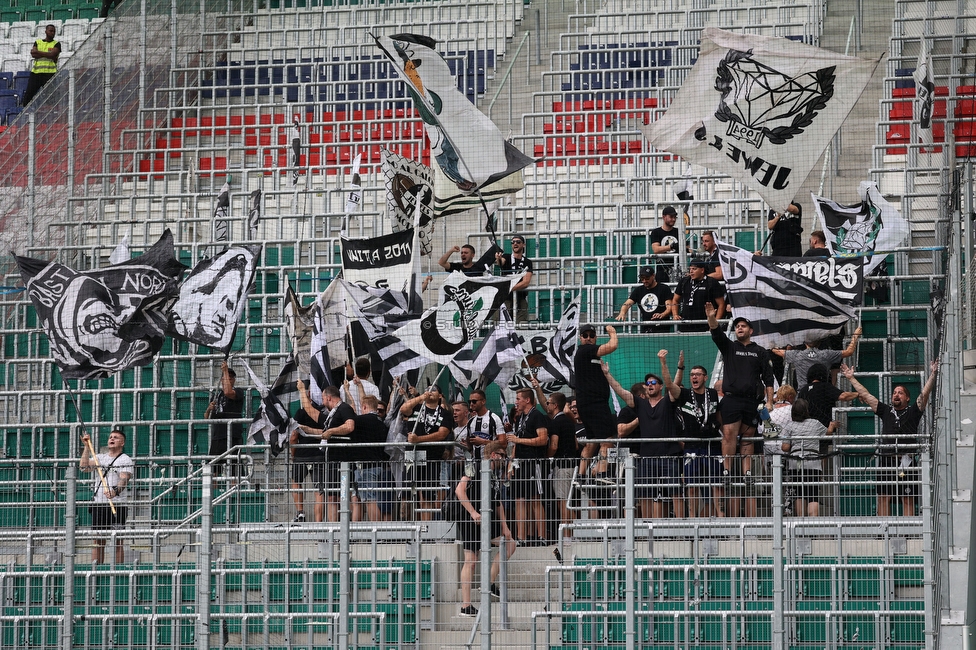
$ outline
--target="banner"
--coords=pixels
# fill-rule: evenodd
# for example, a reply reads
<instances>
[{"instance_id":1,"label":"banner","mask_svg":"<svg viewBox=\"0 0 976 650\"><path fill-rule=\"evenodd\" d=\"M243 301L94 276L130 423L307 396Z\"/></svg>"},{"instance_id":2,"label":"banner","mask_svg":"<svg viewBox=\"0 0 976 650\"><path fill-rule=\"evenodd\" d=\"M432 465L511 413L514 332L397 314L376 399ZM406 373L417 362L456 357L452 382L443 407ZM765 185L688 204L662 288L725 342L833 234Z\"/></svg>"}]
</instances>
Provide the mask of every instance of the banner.
<instances>
[{"instance_id":1,"label":"banner","mask_svg":"<svg viewBox=\"0 0 976 650\"><path fill-rule=\"evenodd\" d=\"M871 181L862 181L857 189L862 201L859 205L845 206L828 199L810 194L825 234L827 246L832 255L843 257L860 256L865 264L864 275L869 275L884 259L887 253L902 246L910 235L910 226L897 209L884 199L875 183ZM883 251L880 255L874 256L875 250Z\"/></svg>"},{"instance_id":2,"label":"banner","mask_svg":"<svg viewBox=\"0 0 976 650\"><path fill-rule=\"evenodd\" d=\"M640 129L655 148L680 155L688 162L704 165L720 173L726 173L753 188L776 212L785 212L803 182L858 99L880 61L845 56L783 38L734 33L707 27L702 34L699 58L663 117Z\"/></svg>"},{"instance_id":3,"label":"banner","mask_svg":"<svg viewBox=\"0 0 976 650\"><path fill-rule=\"evenodd\" d=\"M759 256L729 244L718 242L719 258L726 282L727 297L735 317L746 317L753 325L752 340L766 348L801 344L808 338L819 339L834 333L855 316L854 305L860 303L863 290L863 264L860 259L818 258L780 258Z\"/></svg>"},{"instance_id":4,"label":"banner","mask_svg":"<svg viewBox=\"0 0 976 650\"><path fill-rule=\"evenodd\" d=\"M261 381L246 362L244 364L253 384L261 396L261 404L249 428L248 435L248 444L269 444L272 456L277 457L288 441L292 431L299 425L291 418L289 406L293 401L299 401L297 382L300 374L292 353L286 359L275 381L270 388Z\"/></svg>"},{"instance_id":5,"label":"banner","mask_svg":"<svg viewBox=\"0 0 976 650\"><path fill-rule=\"evenodd\" d=\"M431 255L434 223L432 204L433 173L431 168L393 152L383 149L382 154L382 164L386 188L388 212L392 221L392 229L395 233L414 227L418 200L420 211L417 228L420 244L420 255Z\"/></svg>"},{"instance_id":6,"label":"banner","mask_svg":"<svg viewBox=\"0 0 976 650\"><path fill-rule=\"evenodd\" d=\"M406 86L423 121L431 146L431 154L445 174L461 193L472 194L484 186L517 172L534 161L505 140L497 126L474 106L458 89L457 82L447 63L434 49L436 41L430 37L413 34L398 34L391 36L373 36L376 42Z\"/></svg>"},{"instance_id":7,"label":"banner","mask_svg":"<svg viewBox=\"0 0 976 650\"><path fill-rule=\"evenodd\" d=\"M172 232L167 229L156 243L142 255L98 270L78 272L59 263L15 256L29 297L37 314L38 324L45 332L50 342L50 353L64 377L75 379L102 379L126 369L150 363L163 345L166 316L166 307L178 294L178 281L186 267L175 258Z\"/></svg>"},{"instance_id":8,"label":"banner","mask_svg":"<svg viewBox=\"0 0 976 650\"><path fill-rule=\"evenodd\" d=\"M402 231L376 237L357 239L345 237L340 237L342 268L342 278L349 282L372 287L402 289L413 273L414 249L414 229L410 228Z\"/></svg>"},{"instance_id":9,"label":"banner","mask_svg":"<svg viewBox=\"0 0 976 650\"><path fill-rule=\"evenodd\" d=\"M555 331L546 343L544 350L538 351L533 350L528 359L530 366L536 369L536 375L540 382L559 382L575 388L575 380L574 361L578 343L581 294L577 294L565 309Z\"/></svg>"},{"instance_id":10,"label":"banner","mask_svg":"<svg viewBox=\"0 0 976 650\"><path fill-rule=\"evenodd\" d=\"M248 293L252 285L258 260L262 249L262 245L247 245L229 248L215 256L199 262L180 286L178 298L169 311L169 332L173 337L227 353L246 305Z\"/></svg>"}]
</instances>

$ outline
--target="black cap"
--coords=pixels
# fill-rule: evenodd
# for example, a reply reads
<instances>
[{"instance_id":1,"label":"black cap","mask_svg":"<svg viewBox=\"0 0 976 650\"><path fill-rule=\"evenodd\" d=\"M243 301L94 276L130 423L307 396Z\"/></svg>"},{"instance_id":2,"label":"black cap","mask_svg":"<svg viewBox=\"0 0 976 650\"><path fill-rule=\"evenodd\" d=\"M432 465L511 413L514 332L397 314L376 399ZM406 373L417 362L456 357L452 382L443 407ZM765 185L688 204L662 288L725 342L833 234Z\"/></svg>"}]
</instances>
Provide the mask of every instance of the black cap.
<instances>
[{"instance_id":1,"label":"black cap","mask_svg":"<svg viewBox=\"0 0 976 650\"><path fill-rule=\"evenodd\" d=\"M662 211L662 215L666 215L677 216L677 213L674 207L669 205L669 206L664 207Z\"/></svg>"},{"instance_id":2,"label":"black cap","mask_svg":"<svg viewBox=\"0 0 976 650\"><path fill-rule=\"evenodd\" d=\"M592 325L588 324L583 326L582 326L580 330L580 335L587 334L585 333L591 332L595 334L596 334L596 328Z\"/></svg>"},{"instance_id":3,"label":"black cap","mask_svg":"<svg viewBox=\"0 0 976 650\"><path fill-rule=\"evenodd\" d=\"M689 262L689 266L695 266L707 269L709 263L705 259L701 258L694 258Z\"/></svg>"},{"instance_id":4,"label":"black cap","mask_svg":"<svg viewBox=\"0 0 976 650\"><path fill-rule=\"evenodd\" d=\"M649 266L642 266L639 271L639 277L650 277L654 276L654 271L653 267Z\"/></svg>"},{"instance_id":5,"label":"black cap","mask_svg":"<svg viewBox=\"0 0 976 650\"><path fill-rule=\"evenodd\" d=\"M750 320L741 316L734 319L731 326L735 327L740 321L744 323L751 328L754 328Z\"/></svg>"}]
</instances>

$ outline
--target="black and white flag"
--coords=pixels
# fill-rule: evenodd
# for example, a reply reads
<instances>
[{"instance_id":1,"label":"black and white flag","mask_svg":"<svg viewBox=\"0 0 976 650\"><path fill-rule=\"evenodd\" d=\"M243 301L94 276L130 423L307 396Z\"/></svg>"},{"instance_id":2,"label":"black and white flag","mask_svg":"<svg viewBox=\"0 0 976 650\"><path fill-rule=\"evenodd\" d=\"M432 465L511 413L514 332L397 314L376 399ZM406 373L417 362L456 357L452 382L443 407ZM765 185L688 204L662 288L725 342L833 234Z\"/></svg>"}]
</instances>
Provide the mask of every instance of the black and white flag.
<instances>
[{"instance_id":1,"label":"black and white flag","mask_svg":"<svg viewBox=\"0 0 976 650\"><path fill-rule=\"evenodd\" d=\"M225 182L221 188L217 201L213 217L214 223L214 229L213 242L227 242L230 238L230 187L229 182Z\"/></svg>"},{"instance_id":2,"label":"black and white flag","mask_svg":"<svg viewBox=\"0 0 976 650\"><path fill-rule=\"evenodd\" d=\"M855 316L854 305L859 304L863 290L863 264L860 259L820 258L780 258L760 256L726 243L718 242L719 258L726 282L727 295L735 317L746 317L753 325L752 340L765 347L781 347L801 344L809 338L819 339L834 333Z\"/></svg>"},{"instance_id":3,"label":"black and white flag","mask_svg":"<svg viewBox=\"0 0 976 650\"><path fill-rule=\"evenodd\" d=\"M474 375L480 375L480 384L485 385L495 382L504 388L526 358L513 323L504 304L499 309L499 319L497 324L474 352L470 370Z\"/></svg>"},{"instance_id":4,"label":"black and white flag","mask_svg":"<svg viewBox=\"0 0 976 650\"><path fill-rule=\"evenodd\" d=\"M356 239L345 237L340 237L342 267L342 276L345 281L370 287L403 289L414 272L414 230L412 228L377 237Z\"/></svg>"},{"instance_id":5,"label":"black and white flag","mask_svg":"<svg viewBox=\"0 0 976 650\"><path fill-rule=\"evenodd\" d=\"M301 162L301 151L302 147L300 117L294 114L292 126L288 130L292 156L291 165L293 169L292 174L292 185L295 186L298 184Z\"/></svg>"},{"instance_id":6,"label":"black and white flag","mask_svg":"<svg viewBox=\"0 0 976 650\"><path fill-rule=\"evenodd\" d=\"M302 304L298 296L290 285L286 292L284 310L284 318L285 328L290 344L291 352L299 369L304 376L308 376L310 372L311 343L314 326L314 316L315 302L307 306Z\"/></svg>"},{"instance_id":7,"label":"black and white flag","mask_svg":"<svg viewBox=\"0 0 976 650\"><path fill-rule=\"evenodd\" d=\"M118 264L131 259L131 254L129 246L129 236L125 235L110 255L109 262L111 265Z\"/></svg>"},{"instance_id":8,"label":"black and white flag","mask_svg":"<svg viewBox=\"0 0 976 650\"><path fill-rule=\"evenodd\" d=\"M361 184L360 169L362 154L358 152L352 164L350 184L347 190L345 207L346 223L346 227L348 227L348 217L355 212L361 209L362 201L362 191ZM342 234L346 232L345 226Z\"/></svg>"},{"instance_id":9,"label":"black and white flag","mask_svg":"<svg viewBox=\"0 0 976 650\"><path fill-rule=\"evenodd\" d=\"M186 267L175 258L172 232L167 229L156 243L142 255L98 270L79 272L59 263L15 256L40 325L50 340L50 353L66 379L101 379L132 367L148 364L159 351L164 340L165 306L177 296L179 279Z\"/></svg>"},{"instance_id":10,"label":"black and white flag","mask_svg":"<svg viewBox=\"0 0 976 650\"><path fill-rule=\"evenodd\" d=\"M755 190L774 210L784 213L803 182L858 99L880 60L850 57L786 39L728 32L707 27L702 34L699 58L663 117L640 129L656 149L676 153L690 163L704 165L716 171L729 174Z\"/></svg>"},{"instance_id":11,"label":"black and white flag","mask_svg":"<svg viewBox=\"0 0 976 650\"><path fill-rule=\"evenodd\" d=\"M857 189L862 200L860 204L849 206L842 205L828 199L810 194L826 237L827 246L832 255L842 257L860 257L865 265L864 275L869 275L883 260L887 253L903 245L909 236L910 226L897 209L884 199L874 181L862 181ZM882 251L878 256L874 255L875 250Z\"/></svg>"},{"instance_id":12,"label":"black and white flag","mask_svg":"<svg viewBox=\"0 0 976 650\"><path fill-rule=\"evenodd\" d=\"M581 294L577 294L564 310L559 322L555 331L545 344L545 349L541 352L535 352L528 357L529 365L536 369L536 375L540 382L560 382L575 388L575 380L574 361L577 348L579 332L579 322L581 306Z\"/></svg>"},{"instance_id":13,"label":"black and white flag","mask_svg":"<svg viewBox=\"0 0 976 650\"><path fill-rule=\"evenodd\" d=\"M434 223L433 202L433 173L430 167L385 149L382 152L382 163L387 197L388 213L392 219L392 232L398 232L413 228L416 221L420 247L420 255L431 255ZM420 210L419 216L417 213L418 201Z\"/></svg>"},{"instance_id":14,"label":"black and white flag","mask_svg":"<svg viewBox=\"0 0 976 650\"><path fill-rule=\"evenodd\" d=\"M250 206L248 216L248 228L249 238L253 240L257 237L258 227L261 218L262 190L259 188L254 190L250 193L249 202Z\"/></svg>"},{"instance_id":15,"label":"black and white flag","mask_svg":"<svg viewBox=\"0 0 976 650\"><path fill-rule=\"evenodd\" d=\"M248 293L251 287L262 245L247 245L229 248L213 257L205 259L198 263L180 287L178 298L169 310L169 332L173 337L227 353L233 341L237 327L246 305Z\"/></svg>"},{"instance_id":16,"label":"black and white flag","mask_svg":"<svg viewBox=\"0 0 976 650\"><path fill-rule=\"evenodd\" d=\"M297 385L299 377L298 367L293 354L289 354L273 384L269 387L261 381L245 361L244 365L261 397L261 404L249 428L248 437L248 444L269 444L272 456L277 457L288 441L291 433L298 426L289 413L291 403L299 400Z\"/></svg>"},{"instance_id":17,"label":"black and white flag","mask_svg":"<svg viewBox=\"0 0 976 650\"><path fill-rule=\"evenodd\" d=\"M423 121L430 142L431 154L443 173L460 192L469 195L510 175L519 174L522 169L534 161L505 140L497 126L471 103L458 89L456 80L444 58L434 49L437 42L428 36L412 34L397 34L392 36L374 36L377 45L390 62L409 93Z\"/></svg>"},{"instance_id":18,"label":"black and white flag","mask_svg":"<svg viewBox=\"0 0 976 650\"><path fill-rule=\"evenodd\" d=\"M924 144L933 144L932 122L935 93L935 85L934 81L931 56L927 45L927 41L923 36L920 40L920 48L916 68L913 74L913 78L916 84L916 93L914 103L914 115L917 125L920 142Z\"/></svg>"}]
</instances>

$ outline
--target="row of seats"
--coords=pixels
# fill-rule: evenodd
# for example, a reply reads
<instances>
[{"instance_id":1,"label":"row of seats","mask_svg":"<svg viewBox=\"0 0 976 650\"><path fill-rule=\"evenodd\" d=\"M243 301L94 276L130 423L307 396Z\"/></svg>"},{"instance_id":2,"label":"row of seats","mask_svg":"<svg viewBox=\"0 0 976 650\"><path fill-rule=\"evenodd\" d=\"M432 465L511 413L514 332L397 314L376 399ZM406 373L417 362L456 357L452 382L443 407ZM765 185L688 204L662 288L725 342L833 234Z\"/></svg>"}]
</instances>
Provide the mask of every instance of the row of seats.
<instances>
[{"instance_id":1,"label":"row of seats","mask_svg":"<svg viewBox=\"0 0 976 650\"><path fill-rule=\"evenodd\" d=\"M893 156L906 155L909 144L912 144L912 133L914 125L917 139L918 120L914 114L916 90L913 79L910 86L899 86L896 80L888 110L889 125L885 134L885 141L888 146L885 154ZM956 156L962 158L976 155L976 92L976 86L958 86L955 88L953 118L953 136L956 142ZM932 112L932 143L944 143L946 134L947 104L949 97L949 88L945 86L936 86ZM942 146L932 146L929 151L936 154L942 151Z\"/></svg>"},{"instance_id":2,"label":"row of seats","mask_svg":"<svg viewBox=\"0 0 976 650\"><path fill-rule=\"evenodd\" d=\"M35 5L26 5L18 7L11 6L0 8L0 23L12 23L24 21L44 22L80 19L89 20L99 18L102 2L88 2L84 0L79 0L75 2L63 4L59 1Z\"/></svg>"}]
</instances>

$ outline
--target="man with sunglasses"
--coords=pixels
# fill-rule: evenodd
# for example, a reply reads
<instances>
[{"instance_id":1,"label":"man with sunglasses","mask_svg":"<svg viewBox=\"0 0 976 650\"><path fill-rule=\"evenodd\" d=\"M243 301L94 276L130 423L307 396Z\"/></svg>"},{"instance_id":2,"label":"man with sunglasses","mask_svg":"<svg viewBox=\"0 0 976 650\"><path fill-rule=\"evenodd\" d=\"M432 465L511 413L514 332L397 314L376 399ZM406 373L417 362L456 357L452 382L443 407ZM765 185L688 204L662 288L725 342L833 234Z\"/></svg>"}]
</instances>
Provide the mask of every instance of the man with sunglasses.
<instances>
[{"instance_id":1,"label":"man with sunglasses","mask_svg":"<svg viewBox=\"0 0 976 650\"><path fill-rule=\"evenodd\" d=\"M520 235L514 235L511 239L512 254L505 254L500 252L496 254L496 263L500 266L502 276L516 275L520 273L525 273L512 290L512 294L506 299L506 306L518 323L528 320L528 293L527 288L530 284L533 273L532 261L525 255L526 249L526 239Z\"/></svg>"},{"instance_id":2,"label":"man with sunglasses","mask_svg":"<svg viewBox=\"0 0 976 650\"><path fill-rule=\"evenodd\" d=\"M486 393L480 389L475 389L470 394L468 402L470 413L466 426L468 442L472 449L473 458L478 467L482 456L481 452L484 446L495 439L507 445L507 435L501 418L487 408Z\"/></svg>"},{"instance_id":3,"label":"man with sunglasses","mask_svg":"<svg viewBox=\"0 0 976 650\"><path fill-rule=\"evenodd\" d=\"M580 344L577 349L574 361L578 414L586 429L586 437L590 440L597 441L616 437L616 420L609 406L610 386L602 370L601 361L603 357L615 351L619 344L615 328L609 325L605 328L609 337L608 341L598 346L596 342L596 328L592 325L584 325L580 331ZM593 447L588 455L592 457L598 442Z\"/></svg>"},{"instance_id":4,"label":"man with sunglasses","mask_svg":"<svg viewBox=\"0 0 976 650\"><path fill-rule=\"evenodd\" d=\"M705 308L712 339L723 357L723 398L720 404L722 423L722 450L723 458L722 481L726 486L730 485L734 469L733 460L738 450L741 454L741 468L747 490L751 487L753 480L751 469L751 456L754 451L753 438L756 434L759 420L757 408L765 398L767 410L772 411L774 393L772 367L768 350L751 341L753 327L749 320L740 316L733 320L735 340L731 340L718 328L717 309L712 303L706 303ZM752 496L746 500L746 516L756 517L756 498ZM731 512L731 516L737 516L738 512Z\"/></svg>"}]
</instances>

